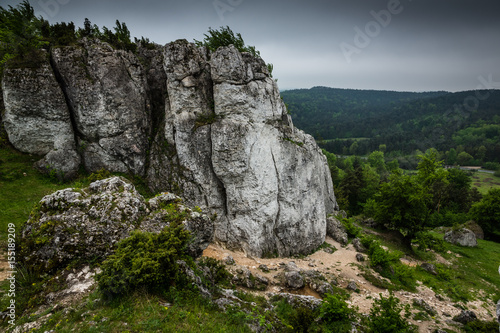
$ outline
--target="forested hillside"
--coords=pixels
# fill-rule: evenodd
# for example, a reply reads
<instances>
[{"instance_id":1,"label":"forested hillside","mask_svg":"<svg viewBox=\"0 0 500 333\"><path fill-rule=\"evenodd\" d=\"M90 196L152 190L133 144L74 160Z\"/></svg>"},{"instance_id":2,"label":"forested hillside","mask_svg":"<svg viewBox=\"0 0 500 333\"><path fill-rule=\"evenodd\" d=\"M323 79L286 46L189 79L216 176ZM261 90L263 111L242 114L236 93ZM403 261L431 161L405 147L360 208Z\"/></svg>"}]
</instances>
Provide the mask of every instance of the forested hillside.
<instances>
[{"instance_id":1,"label":"forested hillside","mask_svg":"<svg viewBox=\"0 0 500 333\"><path fill-rule=\"evenodd\" d=\"M444 153L453 149L462 154L463 160L475 164L487 162L498 162L500 157L500 90L449 93L444 91L419 93L367 90L338 89L322 87L308 89L283 91L281 94L294 120L294 125L313 135L326 150L338 154L367 154L385 144L386 153L401 154L411 154L418 149L422 151L433 147Z\"/></svg>"}]
</instances>

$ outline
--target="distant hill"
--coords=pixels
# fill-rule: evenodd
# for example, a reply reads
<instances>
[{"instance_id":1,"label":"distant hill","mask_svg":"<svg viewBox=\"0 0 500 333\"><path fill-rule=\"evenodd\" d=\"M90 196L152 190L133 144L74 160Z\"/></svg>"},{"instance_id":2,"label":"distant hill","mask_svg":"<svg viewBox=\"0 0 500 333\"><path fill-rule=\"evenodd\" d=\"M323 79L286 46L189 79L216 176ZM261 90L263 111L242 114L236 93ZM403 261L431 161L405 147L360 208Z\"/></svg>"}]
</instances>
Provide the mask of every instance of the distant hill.
<instances>
[{"instance_id":1,"label":"distant hill","mask_svg":"<svg viewBox=\"0 0 500 333\"><path fill-rule=\"evenodd\" d=\"M281 95L293 117L294 125L312 135L329 151L340 154L345 152L357 141L356 153L364 154L377 149L381 144L385 144L388 152L397 152L408 155L418 149L423 150L433 147L443 152L453 148L457 148L482 161L498 161L500 157L500 90L482 91L470 91L451 93L443 91L416 93L412 92L342 89L323 87L282 91Z\"/></svg>"}]
</instances>

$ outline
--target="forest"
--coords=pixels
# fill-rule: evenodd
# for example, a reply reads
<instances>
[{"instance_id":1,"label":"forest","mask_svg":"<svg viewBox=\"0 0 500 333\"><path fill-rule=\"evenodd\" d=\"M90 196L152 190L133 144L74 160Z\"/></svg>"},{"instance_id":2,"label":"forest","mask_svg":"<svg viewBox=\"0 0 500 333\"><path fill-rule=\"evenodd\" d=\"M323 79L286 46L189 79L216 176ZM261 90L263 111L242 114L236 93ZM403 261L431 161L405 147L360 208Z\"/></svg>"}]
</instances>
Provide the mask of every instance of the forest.
<instances>
[{"instance_id":1,"label":"forest","mask_svg":"<svg viewBox=\"0 0 500 333\"><path fill-rule=\"evenodd\" d=\"M470 91L451 93L442 91L418 93L368 90L339 89L323 87L315 87L310 89L288 90L281 93L296 126L314 136L321 146L328 151L340 155L366 155L375 150L383 150L388 157L397 157L415 155L417 150L422 152L430 148L436 148L447 165L474 165L481 166L488 162L500 162L500 90ZM400 165L404 168L415 169L416 159L408 165Z\"/></svg>"}]
</instances>

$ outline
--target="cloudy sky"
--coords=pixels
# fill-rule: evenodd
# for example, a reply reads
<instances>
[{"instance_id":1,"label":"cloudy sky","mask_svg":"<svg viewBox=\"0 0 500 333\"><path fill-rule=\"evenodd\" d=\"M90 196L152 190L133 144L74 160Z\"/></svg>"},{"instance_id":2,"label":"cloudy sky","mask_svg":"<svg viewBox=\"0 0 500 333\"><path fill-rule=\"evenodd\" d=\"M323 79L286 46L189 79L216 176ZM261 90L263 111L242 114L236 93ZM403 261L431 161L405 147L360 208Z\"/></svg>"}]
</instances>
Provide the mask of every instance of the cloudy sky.
<instances>
[{"instance_id":1,"label":"cloudy sky","mask_svg":"<svg viewBox=\"0 0 500 333\"><path fill-rule=\"evenodd\" d=\"M114 27L116 19L126 23L134 37L144 37L161 44L182 38L189 40L202 39L209 27L216 28L228 25L233 31L241 33L247 45L255 45L265 62L274 63L274 77L278 79L279 89L307 88L319 85L342 88L412 91L427 91L440 90L455 91L475 89L489 81L489 88L500 88L500 1L496 0L309 0L76 0L30 0L36 12L51 22L72 21L78 26L82 26L85 17L100 26ZM17 4L21 1L0 0L2 7Z\"/></svg>"}]
</instances>

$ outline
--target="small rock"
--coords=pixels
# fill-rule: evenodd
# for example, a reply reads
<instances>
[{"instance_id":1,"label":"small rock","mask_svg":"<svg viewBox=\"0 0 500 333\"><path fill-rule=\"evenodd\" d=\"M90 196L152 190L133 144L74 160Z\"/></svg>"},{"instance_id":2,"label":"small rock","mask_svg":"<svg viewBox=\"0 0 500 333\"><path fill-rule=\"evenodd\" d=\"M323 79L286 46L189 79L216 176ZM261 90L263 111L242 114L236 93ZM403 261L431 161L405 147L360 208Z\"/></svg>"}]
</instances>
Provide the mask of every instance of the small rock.
<instances>
[{"instance_id":1,"label":"small rock","mask_svg":"<svg viewBox=\"0 0 500 333\"><path fill-rule=\"evenodd\" d=\"M231 255L227 255L223 260L223 262L227 265L234 265L235 263L234 259Z\"/></svg>"},{"instance_id":2,"label":"small rock","mask_svg":"<svg viewBox=\"0 0 500 333\"><path fill-rule=\"evenodd\" d=\"M301 274L297 271L290 271L285 273L285 275L286 285L291 288L295 289L299 289L303 287L304 287L304 280Z\"/></svg>"},{"instance_id":3,"label":"small rock","mask_svg":"<svg viewBox=\"0 0 500 333\"><path fill-rule=\"evenodd\" d=\"M420 266L423 270L433 275L438 275L438 273L436 269L436 266L432 264L428 263L422 263Z\"/></svg>"},{"instance_id":4,"label":"small rock","mask_svg":"<svg viewBox=\"0 0 500 333\"><path fill-rule=\"evenodd\" d=\"M263 264L262 264L258 266L260 267L259 268L261 271L266 273L269 272L269 267L267 265Z\"/></svg>"},{"instance_id":5,"label":"small rock","mask_svg":"<svg viewBox=\"0 0 500 333\"><path fill-rule=\"evenodd\" d=\"M351 281L351 283L350 281L347 287L348 290L357 291L358 289L358 287L355 281Z\"/></svg>"},{"instance_id":6,"label":"small rock","mask_svg":"<svg viewBox=\"0 0 500 333\"><path fill-rule=\"evenodd\" d=\"M430 315L432 316L436 316L437 315L437 311L424 300L422 299L418 299L414 298L413 300L413 304L421 308Z\"/></svg>"},{"instance_id":7,"label":"small rock","mask_svg":"<svg viewBox=\"0 0 500 333\"><path fill-rule=\"evenodd\" d=\"M359 262L363 262L365 261L365 257L360 253L357 253L356 256L356 260Z\"/></svg>"},{"instance_id":8,"label":"small rock","mask_svg":"<svg viewBox=\"0 0 500 333\"><path fill-rule=\"evenodd\" d=\"M352 242L352 243L354 247L357 251L362 253L366 253L367 249L363 246L360 239L359 238L355 238Z\"/></svg>"},{"instance_id":9,"label":"small rock","mask_svg":"<svg viewBox=\"0 0 500 333\"><path fill-rule=\"evenodd\" d=\"M460 314L454 317L453 316L453 321L461 323L465 325L466 324L475 320L477 320L477 316L476 315L473 311L467 310L463 310Z\"/></svg>"}]
</instances>

